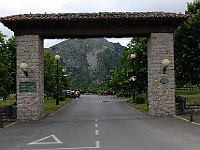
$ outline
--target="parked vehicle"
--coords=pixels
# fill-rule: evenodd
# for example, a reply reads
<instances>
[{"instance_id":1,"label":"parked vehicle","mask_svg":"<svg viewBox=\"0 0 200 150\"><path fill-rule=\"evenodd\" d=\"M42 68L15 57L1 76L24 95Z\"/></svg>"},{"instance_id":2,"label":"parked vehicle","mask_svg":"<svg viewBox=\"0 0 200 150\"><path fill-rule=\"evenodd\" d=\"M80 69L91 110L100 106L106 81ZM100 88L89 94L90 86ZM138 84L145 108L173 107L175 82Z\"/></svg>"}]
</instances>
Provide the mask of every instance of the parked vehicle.
<instances>
[{"instance_id":1,"label":"parked vehicle","mask_svg":"<svg viewBox=\"0 0 200 150\"><path fill-rule=\"evenodd\" d=\"M105 91L101 94L104 95L115 95L115 92L109 91Z\"/></svg>"},{"instance_id":2,"label":"parked vehicle","mask_svg":"<svg viewBox=\"0 0 200 150\"><path fill-rule=\"evenodd\" d=\"M80 91L75 91L75 97L78 97L79 99L80 95Z\"/></svg>"},{"instance_id":3,"label":"parked vehicle","mask_svg":"<svg viewBox=\"0 0 200 150\"><path fill-rule=\"evenodd\" d=\"M71 97L71 92L72 94L71 90L66 90L65 94L67 98L68 97Z\"/></svg>"},{"instance_id":4,"label":"parked vehicle","mask_svg":"<svg viewBox=\"0 0 200 150\"><path fill-rule=\"evenodd\" d=\"M73 98L80 97L80 91L78 91L66 90L65 92L65 96L68 97Z\"/></svg>"}]
</instances>

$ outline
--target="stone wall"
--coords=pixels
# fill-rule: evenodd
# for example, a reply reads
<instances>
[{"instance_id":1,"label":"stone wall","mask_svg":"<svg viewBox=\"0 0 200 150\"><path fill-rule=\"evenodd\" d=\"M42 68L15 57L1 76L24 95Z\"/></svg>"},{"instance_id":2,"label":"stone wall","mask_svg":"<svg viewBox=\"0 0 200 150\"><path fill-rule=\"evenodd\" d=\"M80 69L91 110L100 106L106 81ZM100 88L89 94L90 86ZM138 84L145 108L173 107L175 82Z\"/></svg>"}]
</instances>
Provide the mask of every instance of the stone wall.
<instances>
[{"instance_id":1,"label":"stone wall","mask_svg":"<svg viewBox=\"0 0 200 150\"><path fill-rule=\"evenodd\" d=\"M174 49L173 38L173 34L169 33L152 33L149 38L147 43L148 47L148 91L149 109L149 113L150 115L161 116L171 115L175 114L175 92L174 71ZM169 59L171 63L169 67L167 69L166 74L163 74L163 67L161 63L163 59Z\"/></svg>"},{"instance_id":2,"label":"stone wall","mask_svg":"<svg viewBox=\"0 0 200 150\"><path fill-rule=\"evenodd\" d=\"M44 79L43 58L43 39L41 38L37 35L26 35L22 36L16 36L17 42L17 117L19 121L27 121L38 120L43 117L44 93ZM20 68L20 64L23 63L27 63L29 67L28 66L27 72L28 70L28 76L27 78L21 69ZM37 86L32 89L31 85ZM27 91L26 91L25 87L26 85L27 87Z\"/></svg>"}]
</instances>

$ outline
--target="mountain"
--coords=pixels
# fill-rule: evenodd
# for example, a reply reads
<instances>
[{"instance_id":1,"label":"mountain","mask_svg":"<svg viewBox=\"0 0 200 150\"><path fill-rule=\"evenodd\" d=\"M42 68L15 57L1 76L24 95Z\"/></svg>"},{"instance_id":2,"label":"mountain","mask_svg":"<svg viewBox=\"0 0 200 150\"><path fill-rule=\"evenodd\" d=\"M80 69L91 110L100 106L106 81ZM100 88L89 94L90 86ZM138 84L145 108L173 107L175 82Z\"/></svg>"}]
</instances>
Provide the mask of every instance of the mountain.
<instances>
[{"instance_id":1,"label":"mountain","mask_svg":"<svg viewBox=\"0 0 200 150\"><path fill-rule=\"evenodd\" d=\"M60 65L64 68L66 69L68 76L69 74L70 81L74 88L84 89L93 88L101 88L106 85L105 84L106 78L109 74L111 69L120 65L120 57L122 52L123 46L119 43L114 43L110 42L104 38L89 38L85 39L69 39L59 43L47 49L52 55L56 55L57 54L61 56L61 58Z\"/></svg>"}]
</instances>

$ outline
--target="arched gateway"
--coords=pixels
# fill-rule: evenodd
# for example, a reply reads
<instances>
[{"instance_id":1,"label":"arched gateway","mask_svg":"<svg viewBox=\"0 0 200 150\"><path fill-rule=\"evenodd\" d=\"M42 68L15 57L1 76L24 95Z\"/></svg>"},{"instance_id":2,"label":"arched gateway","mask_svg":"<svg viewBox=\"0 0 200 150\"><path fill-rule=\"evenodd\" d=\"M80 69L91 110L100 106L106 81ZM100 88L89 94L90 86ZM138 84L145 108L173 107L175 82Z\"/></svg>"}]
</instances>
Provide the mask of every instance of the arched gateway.
<instances>
[{"instance_id":1,"label":"arched gateway","mask_svg":"<svg viewBox=\"0 0 200 150\"><path fill-rule=\"evenodd\" d=\"M3 24L13 31L17 40L17 116L19 121L39 120L43 115L44 87L43 55L43 39L66 38L81 38L104 37L132 37L137 36L144 37L148 37L148 90L149 110L149 114L158 116L163 115L171 115L175 113L175 93L174 70L174 54L173 33L178 26L187 19L187 15L183 14L156 12L116 12L112 13L106 12L101 12L97 13L73 13L51 14L25 14L1 17L0 20ZM169 59L171 63L164 75L163 73L163 67L161 63L164 58ZM24 62L30 66L28 67L29 76L27 78L20 68L20 64Z\"/></svg>"}]
</instances>

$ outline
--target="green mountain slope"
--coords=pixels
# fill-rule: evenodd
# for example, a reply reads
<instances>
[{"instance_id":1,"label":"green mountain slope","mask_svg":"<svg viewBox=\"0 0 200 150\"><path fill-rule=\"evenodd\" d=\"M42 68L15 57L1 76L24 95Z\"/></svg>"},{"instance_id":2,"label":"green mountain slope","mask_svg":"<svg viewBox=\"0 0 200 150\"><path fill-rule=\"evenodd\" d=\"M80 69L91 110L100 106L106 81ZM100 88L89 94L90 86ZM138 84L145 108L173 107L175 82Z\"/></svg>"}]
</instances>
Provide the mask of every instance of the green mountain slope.
<instances>
[{"instance_id":1,"label":"green mountain slope","mask_svg":"<svg viewBox=\"0 0 200 150\"><path fill-rule=\"evenodd\" d=\"M89 38L87 39L69 39L55 45L47 49L52 55L56 55L57 54L61 56L61 61L59 62L62 67L66 69L66 71L69 76L71 84L74 88L79 89L85 90L88 89L101 88L105 86L105 82L106 78L109 74L111 69L116 66L120 66L120 62L119 59L121 55L123 47L118 43L112 43L108 41L104 38Z\"/></svg>"}]
</instances>

